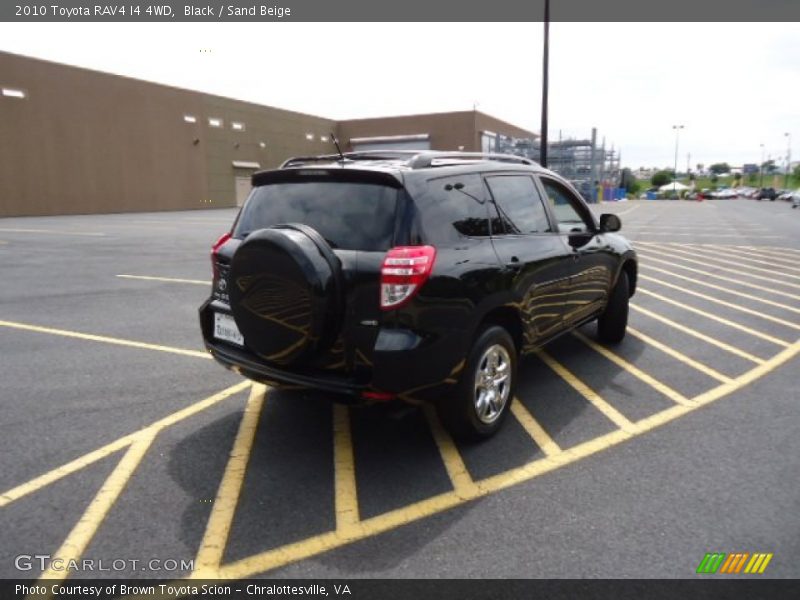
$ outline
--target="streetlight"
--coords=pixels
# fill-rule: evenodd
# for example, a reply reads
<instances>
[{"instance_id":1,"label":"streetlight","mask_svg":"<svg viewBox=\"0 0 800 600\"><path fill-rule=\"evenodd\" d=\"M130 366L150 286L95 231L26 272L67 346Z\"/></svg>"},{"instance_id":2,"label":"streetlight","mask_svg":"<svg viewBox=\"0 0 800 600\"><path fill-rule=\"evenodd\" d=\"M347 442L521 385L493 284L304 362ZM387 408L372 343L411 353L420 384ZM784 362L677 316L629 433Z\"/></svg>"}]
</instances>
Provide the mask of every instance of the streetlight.
<instances>
[{"instance_id":1,"label":"streetlight","mask_svg":"<svg viewBox=\"0 0 800 600\"><path fill-rule=\"evenodd\" d=\"M760 171L759 188L763 188L763 179L764 159L764 143L760 144L761 152L761 158L760 167L759 169Z\"/></svg>"},{"instance_id":2,"label":"streetlight","mask_svg":"<svg viewBox=\"0 0 800 600\"><path fill-rule=\"evenodd\" d=\"M674 181L677 181L677 173L678 153L679 135L679 131L684 128L684 125L673 125L672 127L676 133L675 151L674 172ZM675 189L675 186L672 187Z\"/></svg>"},{"instance_id":3,"label":"streetlight","mask_svg":"<svg viewBox=\"0 0 800 600\"><path fill-rule=\"evenodd\" d=\"M789 177L791 166L791 133L787 132L783 134L787 139L786 169L785 174L784 188L789 189Z\"/></svg>"}]
</instances>

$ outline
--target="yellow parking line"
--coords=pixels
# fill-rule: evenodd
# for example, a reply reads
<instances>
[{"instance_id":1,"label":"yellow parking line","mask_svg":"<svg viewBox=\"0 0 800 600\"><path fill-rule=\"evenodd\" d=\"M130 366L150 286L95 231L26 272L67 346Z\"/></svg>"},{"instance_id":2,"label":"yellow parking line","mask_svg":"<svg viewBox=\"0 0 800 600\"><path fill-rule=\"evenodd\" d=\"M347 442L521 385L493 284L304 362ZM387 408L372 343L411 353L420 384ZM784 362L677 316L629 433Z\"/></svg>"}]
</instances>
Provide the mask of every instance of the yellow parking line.
<instances>
[{"instance_id":1,"label":"yellow parking line","mask_svg":"<svg viewBox=\"0 0 800 600\"><path fill-rule=\"evenodd\" d=\"M776 273L768 270L763 270L771 273L772 277L768 277L744 271L742 265L737 266L740 268L733 268L721 266L715 263L710 263L711 259L717 262L724 262L719 259L714 259L706 258L703 260L698 260L691 258L684 258L683 255L696 256L696 254L690 253L677 248L661 246L654 250L648 247L648 251L659 253L662 255L667 254L674 260L679 260L708 267L727 272L731 272L741 276L749 277L755 279L767 281L773 284L778 284L800 289L800 284L793 283L780 280L775 277ZM680 255L674 257L673 253ZM724 263L734 265L737 263Z\"/></svg>"},{"instance_id":2,"label":"yellow parking line","mask_svg":"<svg viewBox=\"0 0 800 600\"><path fill-rule=\"evenodd\" d=\"M797 265L797 258L792 255L787 256L785 255L781 256L765 253L752 251L740 246L733 246L725 245L723 246L718 246L718 248L731 252L734 256L750 256L762 259L767 259L777 266L783 266L784 262L790 265ZM707 246L704 244L699 244L702 246Z\"/></svg>"},{"instance_id":3,"label":"yellow parking line","mask_svg":"<svg viewBox=\"0 0 800 600\"><path fill-rule=\"evenodd\" d=\"M769 265L775 265L771 263L743 257L733 257L737 260L730 260L730 257L718 257L719 253L703 247L701 257L713 261L712 266L716 266L716 263L735 266L740 269L747 269L761 273L762 272L771 275L779 275L787 278L800 280L800 275L796 275L779 271L773 268L767 269L743 263L742 261L751 261ZM693 245L686 244L682 246L689 248L686 250L680 250L680 252L695 256L702 250ZM674 250L673 246L679 245L666 243L661 246L670 250ZM694 252L690 252L689 250L694 250Z\"/></svg>"},{"instance_id":4,"label":"yellow parking line","mask_svg":"<svg viewBox=\"0 0 800 600\"><path fill-rule=\"evenodd\" d=\"M116 277L128 279L145 280L191 284L208 286L211 282L208 280L201 280L187 279L173 278L150 276L133 275L123 274L118 274Z\"/></svg>"},{"instance_id":5,"label":"yellow parking line","mask_svg":"<svg viewBox=\"0 0 800 600\"><path fill-rule=\"evenodd\" d=\"M463 498L452 491L361 521L361 532L358 538L343 537L332 531L245 558L221 567L219 573L220 579L242 579L341 547L360 539L371 537L463 504L468 501L494 493L530 480L618 445L637 436L622 430L616 430L552 456L541 458L521 466L477 482L469 496ZM720 385L694 398L695 406L677 405L637 422L638 433L649 432L727 395L764 376L800 353L800 341L728 383Z\"/></svg>"},{"instance_id":6,"label":"yellow parking line","mask_svg":"<svg viewBox=\"0 0 800 600\"><path fill-rule=\"evenodd\" d=\"M632 335L640 340L672 357L718 381L725 383L729 382L733 379L704 364L660 342L636 329L628 326L627 329L628 334Z\"/></svg>"},{"instance_id":7,"label":"yellow parking line","mask_svg":"<svg viewBox=\"0 0 800 600\"><path fill-rule=\"evenodd\" d=\"M800 268L793 267L788 265L778 264L774 261L767 261L747 256L740 256L738 251L734 248L727 248L723 246L718 249L709 245L689 244L686 245L716 256L721 256L729 258L733 257L738 260L752 262L758 264L776 267L790 271L796 272L800 272ZM780 271L773 271L782 274Z\"/></svg>"},{"instance_id":8,"label":"yellow parking line","mask_svg":"<svg viewBox=\"0 0 800 600\"><path fill-rule=\"evenodd\" d=\"M777 323L789 328L800 330L800 325L785 320L768 314L726 301L670 283L660 279L640 274L639 278L643 280L651 281L669 288L677 290L683 293L697 297L719 305Z\"/></svg>"},{"instance_id":9,"label":"yellow parking line","mask_svg":"<svg viewBox=\"0 0 800 600\"><path fill-rule=\"evenodd\" d=\"M597 352L630 374L672 400L678 404L687 405L691 405L692 402L675 390L651 376L613 352L591 340L578 331L574 331L573 334L584 343Z\"/></svg>"},{"instance_id":10,"label":"yellow parking line","mask_svg":"<svg viewBox=\"0 0 800 600\"><path fill-rule=\"evenodd\" d=\"M453 487L453 492L456 496L464 498L473 497L476 490L474 482L465 465L457 448L449 434L443 428L432 406L426 405L424 409L426 418L447 472Z\"/></svg>"},{"instance_id":11,"label":"yellow parking line","mask_svg":"<svg viewBox=\"0 0 800 600\"><path fill-rule=\"evenodd\" d=\"M104 483L52 559L51 565L60 559L64 566L71 561L79 561L106 516L122 492L154 440L156 432L152 431L140 434L130 446L126 453ZM55 570L50 566L40 577L40 582L47 580L49 584L64 580L69 574L69 570Z\"/></svg>"},{"instance_id":12,"label":"yellow parking line","mask_svg":"<svg viewBox=\"0 0 800 600\"><path fill-rule=\"evenodd\" d=\"M639 205L637 205L617 213L615 213L619 216L632 213L633 212L642 207Z\"/></svg>"},{"instance_id":13,"label":"yellow parking line","mask_svg":"<svg viewBox=\"0 0 800 600\"><path fill-rule=\"evenodd\" d=\"M511 412L537 445L543 451L546 456L552 456L561 452L561 448L557 444L534 418L525 406L516 398L514 398L510 408Z\"/></svg>"},{"instance_id":14,"label":"yellow parking line","mask_svg":"<svg viewBox=\"0 0 800 600\"><path fill-rule=\"evenodd\" d=\"M545 364L610 420L621 429L627 432L632 433L637 430L634 424L615 408L608 403L587 385L573 374L565 367L544 351L537 351L536 354L542 359Z\"/></svg>"},{"instance_id":15,"label":"yellow parking line","mask_svg":"<svg viewBox=\"0 0 800 600\"><path fill-rule=\"evenodd\" d=\"M798 249L782 247L770 246L738 246L750 250L754 250L770 254L771 255L785 256L787 252L791 254L800 254L800 250Z\"/></svg>"},{"instance_id":16,"label":"yellow parking line","mask_svg":"<svg viewBox=\"0 0 800 600\"><path fill-rule=\"evenodd\" d=\"M661 301L675 306L738 330L780 346L789 347L790 343L759 331L745 326L733 321L728 320L713 314L677 301L643 288L637 287L638 292L655 298Z\"/></svg>"},{"instance_id":17,"label":"yellow parking line","mask_svg":"<svg viewBox=\"0 0 800 600\"><path fill-rule=\"evenodd\" d=\"M170 353L206 359L212 358L207 352L198 351L141 342L119 338L89 334L68 330L58 329L17 322L5 321L0 320L0 327L6 327L21 330L43 333L65 337L85 340L136 348Z\"/></svg>"},{"instance_id":18,"label":"yellow parking line","mask_svg":"<svg viewBox=\"0 0 800 600\"><path fill-rule=\"evenodd\" d=\"M12 233L25 233L67 235L95 237L102 237L107 235L101 232L86 232L63 230L37 229L17 228L0 228L0 231Z\"/></svg>"},{"instance_id":19,"label":"yellow parking line","mask_svg":"<svg viewBox=\"0 0 800 600\"><path fill-rule=\"evenodd\" d=\"M638 312L672 327L678 330L733 354L757 364L763 364L765 360L732 346L672 320L659 314L639 306L631 303L630 307Z\"/></svg>"},{"instance_id":20,"label":"yellow parking line","mask_svg":"<svg viewBox=\"0 0 800 600\"><path fill-rule=\"evenodd\" d=\"M0 494L0 509L12 502L39 490L112 454L129 445L142 436L150 432L154 434L176 423L205 410L250 386L250 381L243 381L189 406L181 409L135 432L122 437L18 486Z\"/></svg>"},{"instance_id":21,"label":"yellow parking line","mask_svg":"<svg viewBox=\"0 0 800 600\"><path fill-rule=\"evenodd\" d=\"M795 307L780 303L758 296L709 283L705 281L676 273L672 271L656 267L646 264L640 264L644 269L661 273L696 284L726 293L746 298L761 303L800 314L800 308Z\"/></svg>"},{"instance_id":22,"label":"yellow parking line","mask_svg":"<svg viewBox=\"0 0 800 600\"><path fill-rule=\"evenodd\" d=\"M355 471L355 465L351 431L349 410L346 406L339 404L333 405L334 459L335 485L335 508L337 533L346 537L358 535L358 524L360 519Z\"/></svg>"},{"instance_id":23,"label":"yellow parking line","mask_svg":"<svg viewBox=\"0 0 800 600\"><path fill-rule=\"evenodd\" d=\"M647 250L643 254L640 248L638 251L643 259L643 265L647 265L648 262L655 262L665 264L674 268L677 268L728 282L733 283L764 292L789 298L795 300L800 300L800 296L772 288L768 288L757 284L725 276L719 274L690 267L674 261L660 259L649 255Z\"/></svg>"},{"instance_id":24,"label":"yellow parking line","mask_svg":"<svg viewBox=\"0 0 800 600\"><path fill-rule=\"evenodd\" d=\"M192 578L213 578L221 562L230 532L245 476L267 389L265 385L254 383L227 463L214 502L196 558L196 566L192 574Z\"/></svg>"}]
</instances>

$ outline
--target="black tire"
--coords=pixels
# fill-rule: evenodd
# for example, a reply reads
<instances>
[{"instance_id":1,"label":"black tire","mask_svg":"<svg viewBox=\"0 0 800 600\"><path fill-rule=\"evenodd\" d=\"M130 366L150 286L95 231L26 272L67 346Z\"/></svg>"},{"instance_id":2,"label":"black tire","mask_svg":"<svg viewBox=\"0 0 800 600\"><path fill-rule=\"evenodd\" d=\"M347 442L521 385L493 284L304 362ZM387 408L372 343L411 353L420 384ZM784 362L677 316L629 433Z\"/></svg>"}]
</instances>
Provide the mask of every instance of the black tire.
<instances>
[{"instance_id":1,"label":"black tire","mask_svg":"<svg viewBox=\"0 0 800 600\"><path fill-rule=\"evenodd\" d=\"M464 369L452 395L438 404L437 408L443 423L454 438L469 441L477 441L491 437L499 430L508 413L513 400L516 380L517 352L513 339L505 329L496 325L487 325L480 330L466 361ZM498 402L492 403L488 399L482 404L490 410L479 416L477 405L480 393L476 387L476 382L480 369L489 366L487 354L490 350L496 351L499 359L507 361L508 379L505 385L501 384L503 400L502 405L493 416L491 408L497 408ZM497 396L492 396L488 390L483 389L484 399L490 396L498 400ZM500 346L505 352L493 350ZM503 369L497 369L501 374Z\"/></svg>"},{"instance_id":2,"label":"black tire","mask_svg":"<svg viewBox=\"0 0 800 600\"><path fill-rule=\"evenodd\" d=\"M616 344L621 342L625 337L627 325L629 308L629 283L627 273L622 271L615 286L610 295L608 303L604 311L598 319L597 335L601 342L609 344Z\"/></svg>"}]
</instances>

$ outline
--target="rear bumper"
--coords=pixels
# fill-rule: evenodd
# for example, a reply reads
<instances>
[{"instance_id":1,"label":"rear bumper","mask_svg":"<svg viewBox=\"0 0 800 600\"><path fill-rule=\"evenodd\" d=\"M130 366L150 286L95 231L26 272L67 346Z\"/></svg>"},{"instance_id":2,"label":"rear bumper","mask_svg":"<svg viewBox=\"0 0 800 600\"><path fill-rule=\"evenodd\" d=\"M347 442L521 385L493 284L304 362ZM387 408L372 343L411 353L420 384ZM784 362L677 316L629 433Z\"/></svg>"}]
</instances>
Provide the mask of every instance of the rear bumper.
<instances>
[{"instance_id":1,"label":"rear bumper","mask_svg":"<svg viewBox=\"0 0 800 600\"><path fill-rule=\"evenodd\" d=\"M456 381L463 361L463 348L462 331L451 335L426 338L409 330L384 328L380 329L370 355L361 358L369 367L356 373L343 369L285 369L266 362L246 348L240 348L214 338L212 327L214 311L227 312L223 306L209 300L200 309L200 321L206 350L223 366L250 379L274 386L296 386L362 398L364 392L385 392L409 400L434 400L441 396L442 392Z\"/></svg>"},{"instance_id":2,"label":"rear bumper","mask_svg":"<svg viewBox=\"0 0 800 600\"><path fill-rule=\"evenodd\" d=\"M355 396L360 396L363 391L369 389L369 385L333 375L328 377L317 375L309 375L276 369L252 357L250 352L239 350L225 343L214 344L206 341L206 348L215 359L224 366L250 379L274 386L297 386Z\"/></svg>"}]
</instances>

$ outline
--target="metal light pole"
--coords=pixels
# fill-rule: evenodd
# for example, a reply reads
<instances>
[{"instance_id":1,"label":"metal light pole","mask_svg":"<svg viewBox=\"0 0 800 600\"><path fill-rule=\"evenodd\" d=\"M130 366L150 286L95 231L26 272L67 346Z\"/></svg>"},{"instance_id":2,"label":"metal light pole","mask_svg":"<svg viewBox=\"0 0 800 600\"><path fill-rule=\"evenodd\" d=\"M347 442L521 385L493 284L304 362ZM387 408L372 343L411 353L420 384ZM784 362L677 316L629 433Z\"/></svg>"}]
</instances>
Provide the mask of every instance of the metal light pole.
<instances>
[{"instance_id":1,"label":"metal light pole","mask_svg":"<svg viewBox=\"0 0 800 600\"><path fill-rule=\"evenodd\" d=\"M784 186L787 190L789 187L789 177L791 166L791 136L789 132L787 132L784 134L787 139L787 145L786 166Z\"/></svg>"},{"instance_id":2,"label":"metal light pole","mask_svg":"<svg viewBox=\"0 0 800 600\"><path fill-rule=\"evenodd\" d=\"M541 117L540 148L540 163L542 167L547 167L548 124L548 94L549 72L549 32L550 10L550 4L549 0L545 0L544 13L544 31L543 64L542 96Z\"/></svg>"},{"instance_id":3,"label":"metal light pole","mask_svg":"<svg viewBox=\"0 0 800 600\"><path fill-rule=\"evenodd\" d=\"M759 188L763 188L763 180L764 160L764 143L760 144L761 151L760 174L759 184Z\"/></svg>"},{"instance_id":4,"label":"metal light pole","mask_svg":"<svg viewBox=\"0 0 800 600\"><path fill-rule=\"evenodd\" d=\"M678 155L679 135L679 131L684 128L684 125L673 125L672 127L676 133L675 151L674 172L674 181L677 181L677 173ZM675 186L672 188L675 189Z\"/></svg>"}]
</instances>

